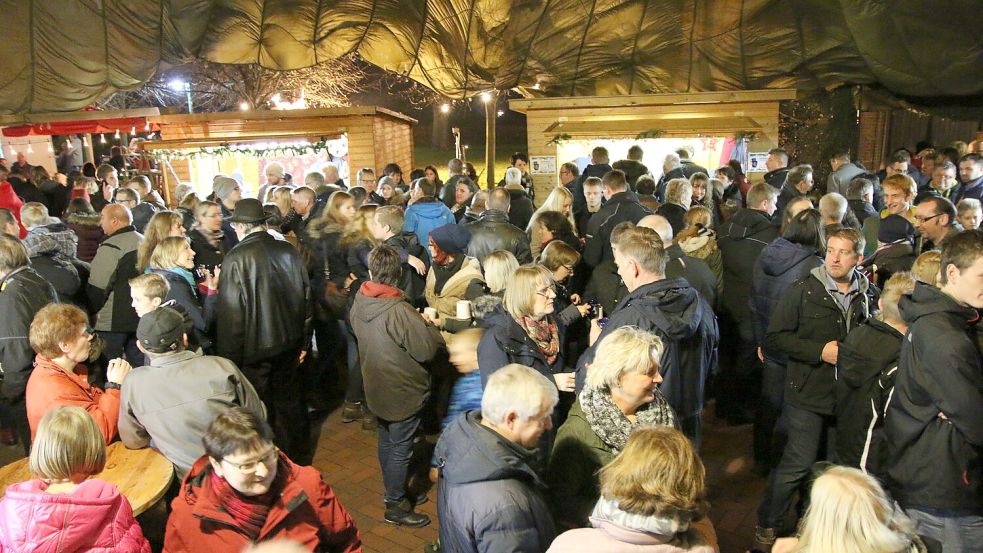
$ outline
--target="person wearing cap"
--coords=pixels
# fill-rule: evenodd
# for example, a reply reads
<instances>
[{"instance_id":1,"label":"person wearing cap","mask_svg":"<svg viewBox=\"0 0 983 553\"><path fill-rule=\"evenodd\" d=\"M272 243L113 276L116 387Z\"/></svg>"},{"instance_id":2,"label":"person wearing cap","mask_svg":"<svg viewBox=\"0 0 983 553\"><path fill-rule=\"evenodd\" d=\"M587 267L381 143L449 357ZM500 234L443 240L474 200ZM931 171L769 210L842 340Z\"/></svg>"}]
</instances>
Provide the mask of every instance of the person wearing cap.
<instances>
[{"instance_id":1,"label":"person wearing cap","mask_svg":"<svg viewBox=\"0 0 983 553\"><path fill-rule=\"evenodd\" d=\"M257 199L263 203L268 201L267 195L270 190L275 187L288 185L285 179L285 170L282 164L274 161L266 165L264 170L264 174L266 181L260 188L257 195Z\"/></svg>"},{"instance_id":2,"label":"person wearing cap","mask_svg":"<svg viewBox=\"0 0 983 553\"><path fill-rule=\"evenodd\" d=\"M228 219L240 241L224 258L219 283L220 291L217 312L216 352L236 364L255 387L265 405L279 445L294 459L303 464L310 463L313 457L309 442L309 422L300 387L298 365L305 358L310 340L312 310L309 279L302 258L296 249L287 242L277 240L266 232L268 215L264 212L263 205L257 199L242 199L236 204L234 214Z\"/></svg>"},{"instance_id":3,"label":"person wearing cap","mask_svg":"<svg viewBox=\"0 0 983 553\"><path fill-rule=\"evenodd\" d=\"M219 204L223 221L221 228L224 235L225 245L227 249L231 249L238 241L237 236L227 219L232 216L236 204L241 198L241 188L237 180L224 175L217 175L213 181L213 193L215 201Z\"/></svg>"},{"instance_id":4,"label":"person wearing cap","mask_svg":"<svg viewBox=\"0 0 983 553\"><path fill-rule=\"evenodd\" d=\"M878 230L878 247L874 254L861 263L860 268L872 277L873 282L878 285L883 285L894 273L910 270L916 258L914 247L914 241L915 227L906 219L899 215L891 215L881 220Z\"/></svg>"},{"instance_id":5,"label":"person wearing cap","mask_svg":"<svg viewBox=\"0 0 983 553\"><path fill-rule=\"evenodd\" d=\"M141 317L137 332L138 347L150 359L150 364L133 370L121 388L120 415L118 425L121 441L132 450L150 446L159 451L174 464L180 479L205 452L201 439L210 421L231 407L241 406L265 418L266 410L254 388L233 363L227 359L189 350L184 318L178 311L169 307L159 307Z\"/></svg>"},{"instance_id":6,"label":"person wearing cap","mask_svg":"<svg viewBox=\"0 0 983 553\"><path fill-rule=\"evenodd\" d=\"M90 344L96 332L89 326L87 314L73 305L52 303L39 310L30 327L29 338L36 355L34 368L28 381L25 394L27 415L33 441L42 418L52 408L69 405L81 407L89 413L99 428L107 445L115 439L120 411L120 389L131 370L131 365L121 358L113 358L107 363L105 388L101 389L90 384L86 364L91 358Z\"/></svg>"},{"instance_id":7,"label":"person wearing cap","mask_svg":"<svg viewBox=\"0 0 983 553\"><path fill-rule=\"evenodd\" d=\"M445 332L445 340L449 334L469 325L469 321L462 323L455 319L457 302L461 300L471 301L484 294L484 279L478 261L466 254L471 235L469 228L462 225L448 224L431 230L429 237L429 247L433 261L427 277L424 293L428 306L437 310L438 316L438 324Z\"/></svg>"}]
</instances>

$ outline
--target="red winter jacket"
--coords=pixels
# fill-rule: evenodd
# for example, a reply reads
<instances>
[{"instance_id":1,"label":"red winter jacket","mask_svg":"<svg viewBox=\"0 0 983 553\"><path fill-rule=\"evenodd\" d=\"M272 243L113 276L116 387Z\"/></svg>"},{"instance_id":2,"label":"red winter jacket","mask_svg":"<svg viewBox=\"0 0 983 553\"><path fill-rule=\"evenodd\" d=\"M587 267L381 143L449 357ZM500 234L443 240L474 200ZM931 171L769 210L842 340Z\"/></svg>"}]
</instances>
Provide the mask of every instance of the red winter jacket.
<instances>
[{"instance_id":1,"label":"red winter jacket","mask_svg":"<svg viewBox=\"0 0 983 553\"><path fill-rule=\"evenodd\" d=\"M0 551L30 551L34 553L81 551L100 553L150 553L151 549L132 513L129 503L112 483L96 479L83 481L72 493L50 494L45 492L46 484L39 480L32 480L10 486L0 504Z\"/></svg>"},{"instance_id":2,"label":"red winter jacket","mask_svg":"<svg viewBox=\"0 0 983 553\"><path fill-rule=\"evenodd\" d=\"M362 543L354 522L315 468L298 466L281 453L277 469L289 471L281 489L256 542L277 539L285 539L298 542L310 551L349 553L362 553ZM195 464L183 480L179 495L172 501L172 511L168 520L163 551L167 553L208 553L241 551L252 542L240 529L232 517L221 509L219 500L214 494L210 481L212 469L207 456L203 456Z\"/></svg>"},{"instance_id":3,"label":"red winter jacket","mask_svg":"<svg viewBox=\"0 0 983 553\"><path fill-rule=\"evenodd\" d=\"M20 210L23 205L23 201L19 198L8 181L0 181L0 208L5 208L9 209L17 220L20 231L20 239L25 239L27 232L26 228L22 224L20 218Z\"/></svg>"}]
</instances>

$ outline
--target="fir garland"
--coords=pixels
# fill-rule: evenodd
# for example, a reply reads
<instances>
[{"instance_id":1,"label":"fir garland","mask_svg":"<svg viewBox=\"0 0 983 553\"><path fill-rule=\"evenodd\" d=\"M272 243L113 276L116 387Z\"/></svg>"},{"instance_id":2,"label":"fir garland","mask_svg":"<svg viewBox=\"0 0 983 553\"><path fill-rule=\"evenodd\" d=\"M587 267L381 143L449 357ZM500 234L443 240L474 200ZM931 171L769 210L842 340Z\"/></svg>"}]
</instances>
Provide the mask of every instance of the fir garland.
<instances>
[{"instance_id":1,"label":"fir garland","mask_svg":"<svg viewBox=\"0 0 983 553\"><path fill-rule=\"evenodd\" d=\"M183 159L196 159L222 157L231 157L245 155L258 158L302 156L312 154L318 154L322 151L327 150L327 140L322 140L315 143L302 145L280 144L267 148L253 148L248 145L224 143L214 147L205 147L198 149L164 149L154 150L154 155L162 160Z\"/></svg>"}]
</instances>

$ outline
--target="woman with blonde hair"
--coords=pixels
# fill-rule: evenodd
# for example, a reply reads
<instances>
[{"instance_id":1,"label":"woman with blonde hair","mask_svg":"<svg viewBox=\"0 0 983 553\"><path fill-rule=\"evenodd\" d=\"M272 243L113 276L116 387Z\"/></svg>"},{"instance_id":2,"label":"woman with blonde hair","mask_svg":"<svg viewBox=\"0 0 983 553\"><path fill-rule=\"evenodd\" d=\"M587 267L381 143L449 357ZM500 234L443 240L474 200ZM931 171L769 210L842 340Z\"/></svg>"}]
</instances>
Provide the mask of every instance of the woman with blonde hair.
<instances>
[{"instance_id":1,"label":"woman with blonde hair","mask_svg":"<svg viewBox=\"0 0 983 553\"><path fill-rule=\"evenodd\" d=\"M0 551L95 551L129 553L150 553L151 548L133 514L129 503L116 486L106 481L89 477L102 472L106 462L106 448L99 428L86 410L76 406L64 406L51 409L41 419L29 458L29 467L34 479L11 485L0 502Z\"/></svg>"},{"instance_id":2,"label":"woman with blonde hair","mask_svg":"<svg viewBox=\"0 0 983 553\"><path fill-rule=\"evenodd\" d=\"M519 268L519 264L514 255L510 252L506 250L496 250L486 256L483 266L484 277L486 286L491 294L500 298L504 295L505 289L512 277L515 271Z\"/></svg>"},{"instance_id":3,"label":"woman with blonde hair","mask_svg":"<svg viewBox=\"0 0 983 553\"><path fill-rule=\"evenodd\" d=\"M530 238L530 247L533 258L538 257L543 247L541 234L542 230L538 220L541 213L549 211L559 212L569 220L571 230L575 235L577 226L572 211L574 200L572 193L565 186L558 186L551 191L544 202L533 214L526 229L525 229Z\"/></svg>"},{"instance_id":4,"label":"woman with blonde hair","mask_svg":"<svg viewBox=\"0 0 983 553\"><path fill-rule=\"evenodd\" d=\"M710 209L702 205L694 205L686 213L684 217L684 229L676 237L676 242L687 255L704 260L710 268L716 278L718 297L723 295L723 275L722 256L717 243L716 233L711 227L713 223L713 215Z\"/></svg>"},{"instance_id":5,"label":"woman with blonde hair","mask_svg":"<svg viewBox=\"0 0 983 553\"><path fill-rule=\"evenodd\" d=\"M675 414L657 387L663 381L659 370L664 344L657 335L626 325L603 338L598 347L594 362L588 368L587 383L558 432L547 475L555 519L561 527L572 528L586 526L588 516L600 494L596 475L598 470L608 464L627 442L630 434L638 428L656 425L677 426Z\"/></svg>"},{"instance_id":6,"label":"woman with blonde hair","mask_svg":"<svg viewBox=\"0 0 983 553\"><path fill-rule=\"evenodd\" d=\"M198 202L194 210L195 223L187 235L190 239L196 262L210 270L221 264L224 256L230 248L229 243L225 236L222 226L223 221L221 207L216 203L208 200Z\"/></svg>"},{"instance_id":7,"label":"woman with blonde hair","mask_svg":"<svg viewBox=\"0 0 983 553\"><path fill-rule=\"evenodd\" d=\"M217 306L220 269L215 269L214 273L206 270L201 287L196 282L192 271L195 266L195 254L187 238L179 237L167 237L159 244L151 257L148 270L161 275L170 286L164 301L175 301L190 317L196 334L192 338L192 344L198 344L207 350L211 343L212 328L214 324Z\"/></svg>"},{"instance_id":8,"label":"woman with blonde hair","mask_svg":"<svg viewBox=\"0 0 983 553\"><path fill-rule=\"evenodd\" d=\"M785 538L776 540L771 553L913 553L926 551L925 546L915 533L913 523L888 496L876 479L855 468L833 466L815 480L810 493L810 504L802 521L798 538Z\"/></svg>"},{"instance_id":9,"label":"woman with blonde hair","mask_svg":"<svg viewBox=\"0 0 983 553\"><path fill-rule=\"evenodd\" d=\"M280 211L281 217L286 217L291 208L291 195L292 189L287 186L279 186L271 189L267 194L266 204L273 204L277 206Z\"/></svg>"},{"instance_id":10,"label":"woman with blonde hair","mask_svg":"<svg viewBox=\"0 0 983 553\"><path fill-rule=\"evenodd\" d=\"M638 553L714 553L719 551L715 530L707 517L705 468L690 441L678 430L665 426L650 426L636 429L631 435L622 451L608 464L599 471L600 497L590 512L590 527L571 530L561 534L553 543L547 553L629 552Z\"/></svg>"},{"instance_id":11,"label":"woman with blonde hair","mask_svg":"<svg viewBox=\"0 0 983 553\"><path fill-rule=\"evenodd\" d=\"M183 225L183 217L175 211L166 210L155 213L150 219L146 226L143 239L138 247L136 268L140 273L145 272L148 267L151 257L158 244L165 238L176 236L182 237L186 236L186 231Z\"/></svg>"}]
</instances>

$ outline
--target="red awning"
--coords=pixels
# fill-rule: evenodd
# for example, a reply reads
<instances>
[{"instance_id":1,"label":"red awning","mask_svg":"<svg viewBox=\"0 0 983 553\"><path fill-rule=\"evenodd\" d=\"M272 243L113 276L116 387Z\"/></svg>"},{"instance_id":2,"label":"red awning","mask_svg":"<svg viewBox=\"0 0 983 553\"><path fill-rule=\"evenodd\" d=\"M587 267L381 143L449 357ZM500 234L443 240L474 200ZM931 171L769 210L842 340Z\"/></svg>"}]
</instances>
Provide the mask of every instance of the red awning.
<instances>
[{"instance_id":1,"label":"red awning","mask_svg":"<svg viewBox=\"0 0 983 553\"><path fill-rule=\"evenodd\" d=\"M140 133L160 130L159 124L151 124L148 131L146 117L126 117L124 118L117 118L71 121L57 121L7 127L2 128L2 134L7 137L22 137L32 135L62 135L83 133L114 133L118 130L124 133L134 128Z\"/></svg>"}]
</instances>

